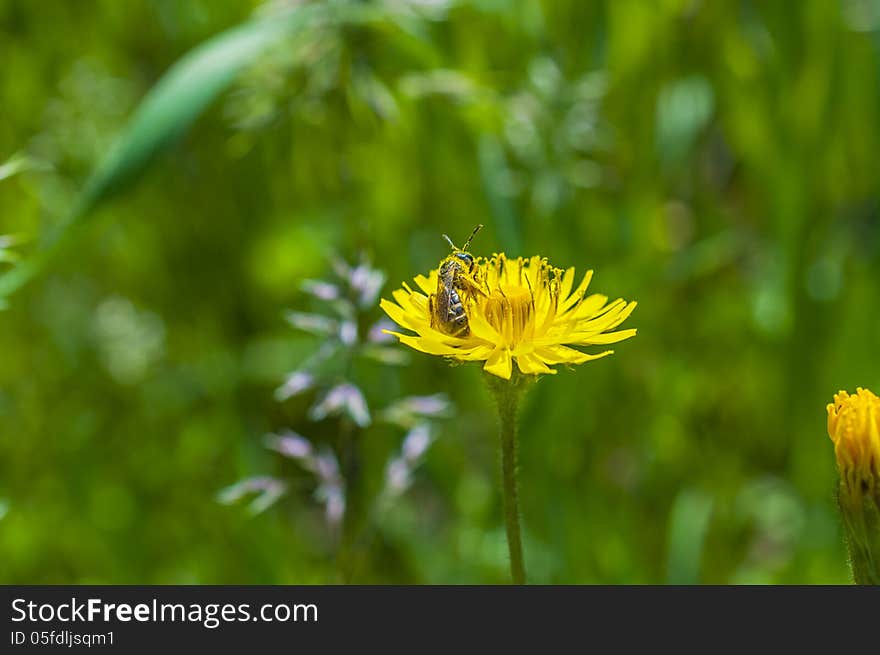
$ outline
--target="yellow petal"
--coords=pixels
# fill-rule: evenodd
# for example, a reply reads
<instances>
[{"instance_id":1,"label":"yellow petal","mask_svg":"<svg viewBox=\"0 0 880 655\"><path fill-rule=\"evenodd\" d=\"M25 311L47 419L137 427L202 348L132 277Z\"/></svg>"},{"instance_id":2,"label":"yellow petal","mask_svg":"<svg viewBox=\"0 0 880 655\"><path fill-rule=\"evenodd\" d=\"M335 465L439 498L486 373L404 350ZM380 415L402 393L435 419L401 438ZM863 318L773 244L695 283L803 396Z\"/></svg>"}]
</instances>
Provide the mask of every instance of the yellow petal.
<instances>
[{"instance_id":1,"label":"yellow petal","mask_svg":"<svg viewBox=\"0 0 880 655\"><path fill-rule=\"evenodd\" d=\"M414 279L417 285L424 293L429 295L435 292L437 287L436 271L432 271L429 278L423 275L417 275Z\"/></svg>"},{"instance_id":2,"label":"yellow petal","mask_svg":"<svg viewBox=\"0 0 880 655\"><path fill-rule=\"evenodd\" d=\"M602 294L592 294L574 305L567 307L567 311L570 317L579 320L588 319L593 316L607 311L605 304L608 300L608 297Z\"/></svg>"},{"instance_id":3,"label":"yellow petal","mask_svg":"<svg viewBox=\"0 0 880 655\"><path fill-rule=\"evenodd\" d=\"M487 360L484 369L487 372L507 380L509 380L512 374L512 362L510 352L505 348L500 346L495 349Z\"/></svg>"},{"instance_id":4,"label":"yellow petal","mask_svg":"<svg viewBox=\"0 0 880 655\"><path fill-rule=\"evenodd\" d=\"M547 294L547 300L540 308L536 307L535 326L536 324L535 336L543 336L551 327L557 316L557 301Z\"/></svg>"},{"instance_id":5,"label":"yellow petal","mask_svg":"<svg viewBox=\"0 0 880 655\"><path fill-rule=\"evenodd\" d=\"M612 350L607 351L594 355L588 354L566 346L543 346L535 349L535 356L541 358L546 364L580 364L612 354Z\"/></svg>"},{"instance_id":6,"label":"yellow petal","mask_svg":"<svg viewBox=\"0 0 880 655\"><path fill-rule=\"evenodd\" d=\"M523 355L516 357L517 364L520 371L525 374L554 374L557 372L550 368L539 358L533 355Z\"/></svg>"},{"instance_id":7,"label":"yellow petal","mask_svg":"<svg viewBox=\"0 0 880 655\"><path fill-rule=\"evenodd\" d=\"M578 287L569 297L565 298L561 304L560 312L564 311L571 307L576 303L582 300L593 274L593 270L588 270L585 274L581 282Z\"/></svg>"},{"instance_id":8,"label":"yellow petal","mask_svg":"<svg viewBox=\"0 0 880 655\"><path fill-rule=\"evenodd\" d=\"M422 317L408 313L400 306L385 299L381 299L380 306L391 319L400 326L413 331L421 331L430 328L430 324Z\"/></svg>"},{"instance_id":9,"label":"yellow petal","mask_svg":"<svg viewBox=\"0 0 880 655\"><path fill-rule=\"evenodd\" d=\"M561 299L567 299L572 289L575 277L575 267L571 267L566 269L561 279L559 293Z\"/></svg>"},{"instance_id":10,"label":"yellow petal","mask_svg":"<svg viewBox=\"0 0 880 655\"><path fill-rule=\"evenodd\" d=\"M471 334L475 337L493 344L493 346L499 342L501 338L497 331L487 321L480 312L476 311L468 313L468 322Z\"/></svg>"},{"instance_id":11,"label":"yellow petal","mask_svg":"<svg viewBox=\"0 0 880 655\"><path fill-rule=\"evenodd\" d=\"M606 329L611 329L616 327L632 314L637 305L637 301L631 301L620 311L617 317L613 323Z\"/></svg>"},{"instance_id":12,"label":"yellow petal","mask_svg":"<svg viewBox=\"0 0 880 655\"><path fill-rule=\"evenodd\" d=\"M416 350L429 354L445 356L450 355L456 350L452 347L435 341L418 336L408 335L390 331L389 333L397 337L400 342Z\"/></svg>"},{"instance_id":13,"label":"yellow petal","mask_svg":"<svg viewBox=\"0 0 880 655\"><path fill-rule=\"evenodd\" d=\"M617 299L591 316L575 316L578 323L578 331L585 331L594 330L603 331L617 326L630 315L635 308L636 303L634 302L628 304L622 299Z\"/></svg>"},{"instance_id":14,"label":"yellow petal","mask_svg":"<svg viewBox=\"0 0 880 655\"><path fill-rule=\"evenodd\" d=\"M397 289L392 291L392 295L397 304L404 308L408 305L408 301L411 293L404 289Z\"/></svg>"},{"instance_id":15,"label":"yellow petal","mask_svg":"<svg viewBox=\"0 0 880 655\"><path fill-rule=\"evenodd\" d=\"M586 321L606 320L610 316L615 316L619 313L627 310L628 306L623 298L619 298L609 303L600 309L593 309L588 307L582 308L578 307L572 311L572 318L583 323ZM632 308L628 310L632 313Z\"/></svg>"},{"instance_id":16,"label":"yellow petal","mask_svg":"<svg viewBox=\"0 0 880 655\"><path fill-rule=\"evenodd\" d=\"M422 294L414 291L407 299L407 304L400 304L408 311L413 311L416 315L423 316L430 322L428 303L428 298Z\"/></svg>"},{"instance_id":17,"label":"yellow petal","mask_svg":"<svg viewBox=\"0 0 880 655\"><path fill-rule=\"evenodd\" d=\"M619 342L633 336L637 333L637 329L628 329L615 332L607 333L579 335L577 334L571 335L571 340L566 342L567 343L582 345L605 345Z\"/></svg>"},{"instance_id":18,"label":"yellow petal","mask_svg":"<svg viewBox=\"0 0 880 655\"><path fill-rule=\"evenodd\" d=\"M528 279L530 288L536 290L540 287L542 287L542 275L544 274L546 261L542 257L538 256L532 256L528 262L527 273L526 278Z\"/></svg>"},{"instance_id":19,"label":"yellow petal","mask_svg":"<svg viewBox=\"0 0 880 655\"><path fill-rule=\"evenodd\" d=\"M417 333L421 337L440 343L460 345L464 343L461 338L450 336L435 329L430 324L430 316L425 312L412 310L408 311L389 301L382 299L379 305L393 321L402 327Z\"/></svg>"},{"instance_id":20,"label":"yellow petal","mask_svg":"<svg viewBox=\"0 0 880 655\"><path fill-rule=\"evenodd\" d=\"M481 360L490 353L488 349L470 348L461 348L450 345L429 337L406 335L394 332L388 332L396 337L404 344L421 352L429 354L452 357L459 359L468 360L476 359Z\"/></svg>"}]
</instances>

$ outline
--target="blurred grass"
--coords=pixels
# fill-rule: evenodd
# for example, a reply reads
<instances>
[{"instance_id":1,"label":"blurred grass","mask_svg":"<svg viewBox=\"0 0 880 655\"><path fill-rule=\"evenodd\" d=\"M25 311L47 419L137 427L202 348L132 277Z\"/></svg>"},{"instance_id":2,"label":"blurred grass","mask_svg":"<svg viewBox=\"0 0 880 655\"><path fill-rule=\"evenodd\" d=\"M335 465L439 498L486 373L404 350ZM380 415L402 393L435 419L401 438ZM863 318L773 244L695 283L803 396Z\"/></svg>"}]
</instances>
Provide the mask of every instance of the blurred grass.
<instances>
[{"instance_id":1,"label":"blurred grass","mask_svg":"<svg viewBox=\"0 0 880 655\"><path fill-rule=\"evenodd\" d=\"M316 343L286 328L283 311L308 304L297 284L327 273L333 252L354 260L362 251L389 274L389 287L433 267L445 251L441 232L460 238L484 222L474 251L547 255L556 265L595 269L594 290L640 301L631 322L640 332L608 358L539 382L522 413L521 481L527 564L534 582L846 582L848 576L833 495L835 474L823 408L838 388L880 387L878 182L880 13L874 2L530 2L388 3L389 19L374 25L324 25L266 48L170 150L139 176L129 193L102 207L42 275L10 299L0 325L0 582L213 583L333 582L337 576L308 486L257 518L213 502L217 490L249 474L292 475L261 443L263 433L287 427L305 430L306 399L275 403L272 390ZM0 180L0 234L24 235L9 250L27 259L63 221L138 105L165 72L203 42L274 9L228 1L96 3L88 13L66 4L1 0L0 162L20 153L38 164ZM478 371L416 355L402 372L378 366L357 370L370 402L380 406L405 394L449 393L459 410L429 454L412 493L384 515L361 576L371 582L502 582L507 580L493 413ZM364 447L375 469L398 444L388 435Z\"/></svg>"}]
</instances>

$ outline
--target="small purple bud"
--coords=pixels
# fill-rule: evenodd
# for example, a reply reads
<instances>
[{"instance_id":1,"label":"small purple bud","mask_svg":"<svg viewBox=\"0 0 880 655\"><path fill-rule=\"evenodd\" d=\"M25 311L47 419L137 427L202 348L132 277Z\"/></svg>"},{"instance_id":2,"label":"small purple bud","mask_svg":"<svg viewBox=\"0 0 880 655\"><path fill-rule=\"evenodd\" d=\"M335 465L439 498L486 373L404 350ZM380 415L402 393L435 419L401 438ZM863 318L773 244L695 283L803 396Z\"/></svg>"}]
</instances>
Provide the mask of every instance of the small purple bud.
<instances>
[{"instance_id":1,"label":"small purple bud","mask_svg":"<svg viewBox=\"0 0 880 655\"><path fill-rule=\"evenodd\" d=\"M311 442L307 439L291 431L287 431L280 435L268 435L267 440L267 446L273 450L287 457L298 460L303 460L312 456L313 452L313 448Z\"/></svg>"},{"instance_id":2,"label":"small purple bud","mask_svg":"<svg viewBox=\"0 0 880 655\"><path fill-rule=\"evenodd\" d=\"M369 277L370 271L369 267L365 264L361 264L351 270L349 277L349 282L352 287L353 288L360 291L363 287Z\"/></svg>"},{"instance_id":3,"label":"small purple bud","mask_svg":"<svg viewBox=\"0 0 880 655\"><path fill-rule=\"evenodd\" d=\"M448 398L445 394L436 394L428 396L412 396L402 399L401 404L403 404L409 412L427 417L435 417L444 416L448 414L451 408L451 404Z\"/></svg>"},{"instance_id":4,"label":"small purple bud","mask_svg":"<svg viewBox=\"0 0 880 655\"><path fill-rule=\"evenodd\" d=\"M335 456L330 451L325 451L318 455L314 460L314 469L315 473L324 484L329 485L338 484L340 479L338 462Z\"/></svg>"},{"instance_id":5,"label":"small purple bud","mask_svg":"<svg viewBox=\"0 0 880 655\"><path fill-rule=\"evenodd\" d=\"M368 307L374 305L383 285L384 285L386 278L385 274L380 271L372 269L367 269L362 280L360 280L358 285L354 285L359 292L359 304L363 307Z\"/></svg>"},{"instance_id":6,"label":"small purple bud","mask_svg":"<svg viewBox=\"0 0 880 655\"><path fill-rule=\"evenodd\" d=\"M388 464L386 471L386 486L389 492L393 494L400 494L408 489L412 481L411 468L407 462L401 458L394 458Z\"/></svg>"},{"instance_id":7,"label":"small purple bud","mask_svg":"<svg viewBox=\"0 0 880 655\"><path fill-rule=\"evenodd\" d=\"M313 421L319 421L324 419L333 414L338 413L343 404L344 384L330 389L317 403L313 405L309 411L309 418Z\"/></svg>"},{"instance_id":8,"label":"small purple bud","mask_svg":"<svg viewBox=\"0 0 880 655\"><path fill-rule=\"evenodd\" d=\"M375 345L368 345L360 351L363 356L364 356L384 364L397 366L409 363L409 356L403 349L392 347L387 347Z\"/></svg>"},{"instance_id":9,"label":"small purple bud","mask_svg":"<svg viewBox=\"0 0 880 655\"><path fill-rule=\"evenodd\" d=\"M349 283L352 289L357 292L359 304L363 307L372 306L375 302L378 295L385 281L386 277L384 273L380 270L371 268L368 264L363 263L351 270L349 277Z\"/></svg>"},{"instance_id":10,"label":"small purple bud","mask_svg":"<svg viewBox=\"0 0 880 655\"><path fill-rule=\"evenodd\" d=\"M344 383L333 388L315 405L310 409L309 418L314 421L319 421L331 415L343 412L349 416L359 427L367 427L371 421L370 413L365 399L361 391L355 386L349 383Z\"/></svg>"},{"instance_id":11,"label":"small purple bud","mask_svg":"<svg viewBox=\"0 0 880 655\"><path fill-rule=\"evenodd\" d=\"M311 388L314 383L314 376L308 373L301 371L296 371L288 375L288 376L283 384L275 390L274 396L276 400L280 402L288 399Z\"/></svg>"},{"instance_id":12,"label":"small purple bud","mask_svg":"<svg viewBox=\"0 0 880 655\"><path fill-rule=\"evenodd\" d=\"M264 511L270 507L287 493L287 485L281 481L276 481L253 500L248 509L251 513L258 514Z\"/></svg>"},{"instance_id":13,"label":"small purple bud","mask_svg":"<svg viewBox=\"0 0 880 655\"><path fill-rule=\"evenodd\" d=\"M366 400L359 388L353 385L347 385L345 396L345 404L347 412L354 422L361 427L366 427L370 424L371 420L370 414Z\"/></svg>"},{"instance_id":14,"label":"small purple bud","mask_svg":"<svg viewBox=\"0 0 880 655\"><path fill-rule=\"evenodd\" d=\"M440 418L449 416L452 412L452 406L446 394L435 394L430 396L410 396L396 401L387 407L382 413L383 420L408 428L412 428L424 418Z\"/></svg>"},{"instance_id":15,"label":"small purple bud","mask_svg":"<svg viewBox=\"0 0 880 655\"><path fill-rule=\"evenodd\" d=\"M344 517L346 506L346 502L344 493L341 487L333 487L326 490L325 509L325 516L328 524L335 526L339 524Z\"/></svg>"},{"instance_id":16,"label":"small purple bud","mask_svg":"<svg viewBox=\"0 0 880 655\"><path fill-rule=\"evenodd\" d=\"M286 320L295 328L307 332L324 336L334 334L337 330L337 322L322 315L291 311L286 314Z\"/></svg>"},{"instance_id":17,"label":"small purple bud","mask_svg":"<svg viewBox=\"0 0 880 655\"><path fill-rule=\"evenodd\" d=\"M273 504L287 492L287 486L283 481L267 476L260 476L242 480L220 491L218 495L218 501L223 504L231 504L252 493L259 494L250 504L249 509L254 514L262 512Z\"/></svg>"},{"instance_id":18,"label":"small purple bud","mask_svg":"<svg viewBox=\"0 0 880 655\"><path fill-rule=\"evenodd\" d=\"M340 288L334 284L317 280L304 280L301 286L303 290L319 300L328 301L337 300L340 296Z\"/></svg>"},{"instance_id":19,"label":"small purple bud","mask_svg":"<svg viewBox=\"0 0 880 655\"><path fill-rule=\"evenodd\" d=\"M384 331L389 330L393 330L397 327L389 318L381 318L369 328L367 338L368 342L379 344L389 343L395 341L395 337L392 335Z\"/></svg>"},{"instance_id":20,"label":"small purple bud","mask_svg":"<svg viewBox=\"0 0 880 655\"><path fill-rule=\"evenodd\" d=\"M351 274L351 268L341 257L333 257L331 260L331 266L338 277L344 280L348 281Z\"/></svg>"},{"instance_id":21,"label":"small purple bud","mask_svg":"<svg viewBox=\"0 0 880 655\"><path fill-rule=\"evenodd\" d=\"M341 342L346 346L350 346L356 343L358 335L357 332L357 324L352 321L344 321L340 324L339 331L339 337Z\"/></svg>"},{"instance_id":22,"label":"small purple bud","mask_svg":"<svg viewBox=\"0 0 880 655\"><path fill-rule=\"evenodd\" d=\"M413 463L423 456L432 443L432 439L430 427L427 423L421 423L412 428L404 440L401 451L404 458L407 462Z\"/></svg>"}]
</instances>

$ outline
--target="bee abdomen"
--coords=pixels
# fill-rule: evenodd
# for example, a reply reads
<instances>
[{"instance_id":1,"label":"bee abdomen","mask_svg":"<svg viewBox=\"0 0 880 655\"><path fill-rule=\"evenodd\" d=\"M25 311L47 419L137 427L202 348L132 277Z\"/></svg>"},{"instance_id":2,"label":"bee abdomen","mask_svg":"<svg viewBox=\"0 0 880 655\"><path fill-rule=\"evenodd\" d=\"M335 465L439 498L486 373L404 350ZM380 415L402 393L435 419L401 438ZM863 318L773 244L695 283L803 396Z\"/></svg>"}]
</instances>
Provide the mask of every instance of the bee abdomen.
<instances>
[{"instance_id":1,"label":"bee abdomen","mask_svg":"<svg viewBox=\"0 0 880 655\"><path fill-rule=\"evenodd\" d=\"M449 293L449 307L448 311L450 315L454 315L456 316L464 313L463 305L458 292L453 289Z\"/></svg>"},{"instance_id":2,"label":"bee abdomen","mask_svg":"<svg viewBox=\"0 0 880 655\"><path fill-rule=\"evenodd\" d=\"M458 292L454 289L450 289L448 293L448 298L449 302L447 310L445 331L451 336L462 337L469 335L468 319Z\"/></svg>"},{"instance_id":3,"label":"bee abdomen","mask_svg":"<svg viewBox=\"0 0 880 655\"><path fill-rule=\"evenodd\" d=\"M457 284L457 274L462 267L455 262L445 262L440 269L437 294L429 297L429 309L432 319L432 325L447 335L455 337L465 337L469 335L468 319Z\"/></svg>"},{"instance_id":4,"label":"bee abdomen","mask_svg":"<svg viewBox=\"0 0 880 655\"><path fill-rule=\"evenodd\" d=\"M449 326L448 335L455 337L465 337L469 335L469 327L466 315L461 314L451 321Z\"/></svg>"}]
</instances>

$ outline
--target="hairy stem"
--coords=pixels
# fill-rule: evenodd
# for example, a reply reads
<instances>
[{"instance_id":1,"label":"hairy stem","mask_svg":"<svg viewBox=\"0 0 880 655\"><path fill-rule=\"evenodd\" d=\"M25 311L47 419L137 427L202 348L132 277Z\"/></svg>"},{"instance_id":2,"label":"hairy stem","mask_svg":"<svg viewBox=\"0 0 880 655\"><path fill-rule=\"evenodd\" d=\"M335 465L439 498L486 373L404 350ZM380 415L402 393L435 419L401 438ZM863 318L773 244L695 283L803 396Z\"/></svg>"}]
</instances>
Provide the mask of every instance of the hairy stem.
<instances>
[{"instance_id":1,"label":"hairy stem","mask_svg":"<svg viewBox=\"0 0 880 655\"><path fill-rule=\"evenodd\" d=\"M880 585L880 499L871 493L849 492L842 485L839 501L846 537L854 583L860 585Z\"/></svg>"},{"instance_id":2,"label":"hairy stem","mask_svg":"<svg viewBox=\"0 0 880 655\"><path fill-rule=\"evenodd\" d=\"M499 413L502 468L502 486L504 517L510 560L511 577L514 584L525 584L526 578L522 546L517 479L517 411L520 397L526 385L526 381L515 375L509 382L490 375L489 385L495 397Z\"/></svg>"}]
</instances>

